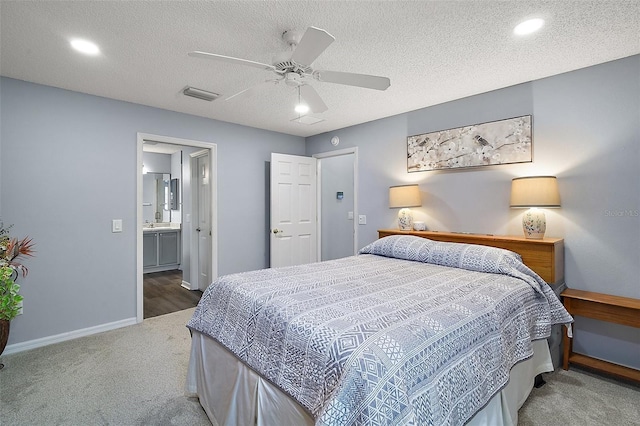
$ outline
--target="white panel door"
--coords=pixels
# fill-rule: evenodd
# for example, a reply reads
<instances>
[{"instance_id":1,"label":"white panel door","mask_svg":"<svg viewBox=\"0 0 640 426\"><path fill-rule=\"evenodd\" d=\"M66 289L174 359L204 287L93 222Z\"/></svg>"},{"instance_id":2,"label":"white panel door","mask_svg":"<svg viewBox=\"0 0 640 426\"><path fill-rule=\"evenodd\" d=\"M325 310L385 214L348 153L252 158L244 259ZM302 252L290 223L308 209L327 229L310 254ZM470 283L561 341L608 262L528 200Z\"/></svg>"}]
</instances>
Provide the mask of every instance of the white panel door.
<instances>
[{"instance_id":1,"label":"white panel door","mask_svg":"<svg viewBox=\"0 0 640 426\"><path fill-rule=\"evenodd\" d=\"M271 267L288 266L314 262L318 261L317 254L317 227L316 214L317 210L316 185L316 158L271 153L271 226L270 235Z\"/></svg>"},{"instance_id":2,"label":"white panel door","mask_svg":"<svg viewBox=\"0 0 640 426\"><path fill-rule=\"evenodd\" d=\"M196 220L197 226L195 230L198 240L198 268L197 289L204 291L211 282L211 240L212 236L211 227L211 212L210 163L209 152L193 159L196 166L193 178L195 182L197 202L197 207L194 215Z\"/></svg>"}]
</instances>

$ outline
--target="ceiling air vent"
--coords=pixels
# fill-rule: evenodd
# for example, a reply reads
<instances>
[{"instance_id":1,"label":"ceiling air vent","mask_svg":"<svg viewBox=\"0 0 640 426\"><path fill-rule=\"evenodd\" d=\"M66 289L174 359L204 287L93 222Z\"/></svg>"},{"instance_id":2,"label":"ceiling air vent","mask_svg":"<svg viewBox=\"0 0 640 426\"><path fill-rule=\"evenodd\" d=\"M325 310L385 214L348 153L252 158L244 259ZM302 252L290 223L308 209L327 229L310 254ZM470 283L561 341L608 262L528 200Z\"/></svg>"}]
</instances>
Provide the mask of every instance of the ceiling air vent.
<instances>
[{"instance_id":1,"label":"ceiling air vent","mask_svg":"<svg viewBox=\"0 0 640 426\"><path fill-rule=\"evenodd\" d=\"M219 94L214 93L192 87L186 87L183 91L184 95L211 102L212 101L219 97Z\"/></svg>"}]
</instances>

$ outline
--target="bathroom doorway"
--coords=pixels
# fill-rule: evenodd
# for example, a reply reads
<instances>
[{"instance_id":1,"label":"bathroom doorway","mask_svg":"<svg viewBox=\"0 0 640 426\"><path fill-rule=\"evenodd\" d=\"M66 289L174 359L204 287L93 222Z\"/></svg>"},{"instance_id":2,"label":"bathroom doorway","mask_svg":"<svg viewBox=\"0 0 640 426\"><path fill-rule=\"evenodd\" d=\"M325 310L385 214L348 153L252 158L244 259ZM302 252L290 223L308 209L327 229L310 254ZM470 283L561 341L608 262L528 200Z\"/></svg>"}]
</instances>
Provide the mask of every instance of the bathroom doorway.
<instances>
[{"instance_id":1,"label":"bathroom doorway","mask_svg":"<svg viewBox=\"0 0 640 426\"><path fill-rule=\"evenodd\" d=\"M151 289L149 285L151 281L144 278L155 278L155 284L165 284L168 278L181 281L178 291L180 298L191 302L192 295L182 295L180 291L197 293L198 298L206 287L200 288L199 277L200 262L206 263L210 281L217 277L217 210L215 204L217 190L216 171L216 144L150 134L138 133L137 142L138 171L137 200L137 322L142 322L148 309L144 306L145 300L149 302L145 289ZM163 207L154 207L160 211L170 209L169 222L164 221L165 215L161 213L162 222L149 223L144 213L144 209L149 209L150 201L144 199L144 183L143 178L146 165L144 159L150 159L148 152L161 153L164 149L171 157L171 169L170 184L167 188ZM198 227L196 200L203 198L193 195L197 189L193 176L190 155L197 152L207 156L209 164L207 173L208 183L205 189L210 237L201 249L199 248ZM157 286L153 288L154 294L166 293L169 298L173 294ZM183 306L174 299L169 303L161 302L160 304ZM157 191L157 198L161 198L162 191ZM150 245L151 240L157 245ZM172 249L177 244L178 250Z\"/></svg>"}]
</instances>

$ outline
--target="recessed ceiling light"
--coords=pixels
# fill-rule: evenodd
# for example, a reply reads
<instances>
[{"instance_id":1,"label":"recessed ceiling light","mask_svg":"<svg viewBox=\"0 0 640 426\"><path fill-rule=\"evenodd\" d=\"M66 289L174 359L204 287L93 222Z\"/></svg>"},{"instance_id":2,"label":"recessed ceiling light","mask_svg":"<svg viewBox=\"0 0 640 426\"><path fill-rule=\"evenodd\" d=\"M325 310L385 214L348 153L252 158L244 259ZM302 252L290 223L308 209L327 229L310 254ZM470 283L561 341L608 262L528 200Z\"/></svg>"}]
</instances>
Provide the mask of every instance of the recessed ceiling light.
<instances>
[{"instance_id":1,"label":"recessed ceiling light","mask_svg":"<svg viewBox=\"0 0 640 426\"><path fill-rule=\"evenodd\" d=\"M89 55L96 55L100 53L99 47L95 44L89 41L81 39L74 39L69 42L73 48L82 53Z\"/></svg>"},{"instance_id":2,"label":"recessed ceiling light","mask_svg":"<svg viewBox=\"0 0 640 426\"><path fill-rule=\"evenodd\" d=\"M516 26L513 31L515 35L525 35L530 34L540 29L544 24L544 20L539 18L535 18L524 21Z\"/></svg>"}]
</instances>

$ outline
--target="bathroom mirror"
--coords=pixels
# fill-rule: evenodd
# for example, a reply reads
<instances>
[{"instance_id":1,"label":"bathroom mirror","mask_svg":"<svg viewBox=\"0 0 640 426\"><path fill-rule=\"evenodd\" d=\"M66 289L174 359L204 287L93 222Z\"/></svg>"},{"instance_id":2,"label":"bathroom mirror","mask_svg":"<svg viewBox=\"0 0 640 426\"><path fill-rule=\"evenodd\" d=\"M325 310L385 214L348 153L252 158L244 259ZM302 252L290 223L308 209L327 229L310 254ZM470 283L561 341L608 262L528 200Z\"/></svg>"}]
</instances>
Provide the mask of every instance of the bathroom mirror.
<instances>
[{"instance_id":1,"label":"bathroom mirror","mask_svg":"<svg viewBox=\"0 0 640 426\"><path fill-rule=\"evenodd\" d=\"M179 180L176 178L174 178L170 180L170 206L171 210L177 210L179 209L178 200L179 194L178 196Z\"/></svg>"},{"instance_id":2,"label":"bathroom mirror","mask_svg":"<svg viewBox=\"0 0 640 426\"><path fill-rule=\"evenodd\" d=\"M163 222L170 222L170 183L171 179L169 173L147 173L143 175L143 218L144 222L154 223Z\"/></svg>"}]
</instances>

